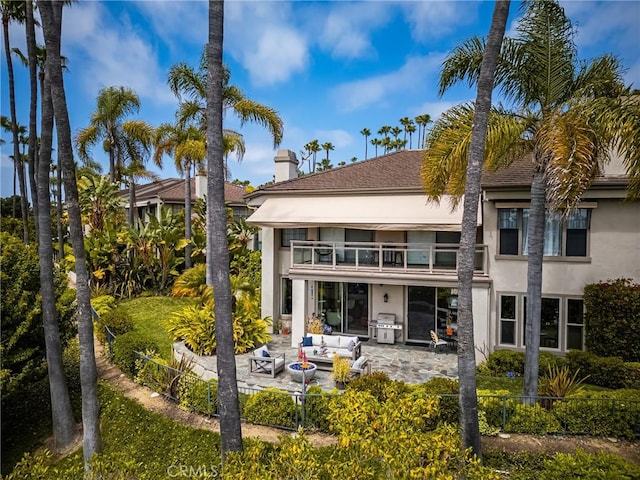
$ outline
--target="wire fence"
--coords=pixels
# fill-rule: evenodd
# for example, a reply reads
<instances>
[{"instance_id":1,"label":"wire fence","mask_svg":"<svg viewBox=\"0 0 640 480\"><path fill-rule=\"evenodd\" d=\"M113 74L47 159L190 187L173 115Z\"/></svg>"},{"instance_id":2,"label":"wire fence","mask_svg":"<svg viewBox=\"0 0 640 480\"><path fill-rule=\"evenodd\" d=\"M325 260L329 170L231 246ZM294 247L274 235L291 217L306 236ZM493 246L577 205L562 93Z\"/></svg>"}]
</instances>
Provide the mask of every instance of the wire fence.
<instances>
[{"instance_id":1,"label":"wire fence","mask_svg":"<svg viewBox=\"0 0 640 480\"><path fill-rule=\"evenodd\" d=\"M640 437L640 400L586 397L544 397L528 398L516 395L478 395L478 406L482 433L499 433L558 434L635 437ZM292 430L302 427L309 428L320 428L328 422L325 417L327 401L340 394L327 393L289 392L281 390L243 387L238 386L242 418L252 423ZM214 417L218 417L217 400L217 380L206 381L193 373L183 371L135 351L138 364L136 380L159 392L169 399L192 411ZM440 401L440 421L457 422L459 417L459 396L455 394L437 394Z\"/></svg>"}]
</instances>

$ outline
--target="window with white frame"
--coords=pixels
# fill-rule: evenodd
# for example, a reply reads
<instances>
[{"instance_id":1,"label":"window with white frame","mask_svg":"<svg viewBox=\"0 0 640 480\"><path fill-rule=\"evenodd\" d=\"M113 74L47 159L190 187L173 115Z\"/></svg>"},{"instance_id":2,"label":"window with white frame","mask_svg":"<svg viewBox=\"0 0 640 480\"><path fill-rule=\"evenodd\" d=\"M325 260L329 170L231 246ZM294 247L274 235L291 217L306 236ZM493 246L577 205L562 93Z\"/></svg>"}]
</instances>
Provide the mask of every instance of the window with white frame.
<instances>
[{"instance_id":1,"label":"window with white frame","mask_svg":"<svg viewBox=\"0 0 640 480\"><path fill-rule=\"evenodd\" d=\"M540 333L540 344L541 348L555 349L565 351L571 349L583 350L584 346L584 313L583 300L579 298L544 296L542 302ZM498 344L506 346L524 348L526 344L526 317L527 299L525 293L502 293L497 296L498 318Z\"/></svg>"},{"instance_id":2,"label":"window with white frame","mask_svg":"<svg viewBox=\"0 0 640 480\"><path fill-rule=\"evenodd\" d=\"M514 295L499 295L499 305L500 309L499 313L500 323L500 336L499 343L505 345L515 345L516 337L517 303L517 297Z\"/></svg>"},{"instance_id":3,"label":"window with white frame","mask_svg":"<svg viewBox=\"0 0 640 480\"><path fill-rule=\"evenodd\" d=\"M584 303L582 299L568 298L567 301L567 327L566 348L567 350L571 349L582 350L584 347Z\"/></svg>"},{"instance_id":4,"label":"window with white frame","mask_svg":"<svg viewBox=\"0 0 640 480\"><path fill-rule=\"evenodd\" d=\"M590 209L584 208L579 208L572 211L565 220L558 214L547 212L545 218L544 256L586 257L589 225ZM528 239L530 208L498 208L498 223L499 237L498 254L503 255L528 255Z\"/></svg>"},{"instance_id":5,"label":"window with white frame","mask_svg":"<svg viewBox=\"0 0 640 480\"><path fill-rule=\"evenodd\" d=\"M291 241L296 240L301 240L303 241L307 239L307 229L301 228L293 228L289 229L281 229L281 247L291 247Z\"/></svg>"}]
</instances>

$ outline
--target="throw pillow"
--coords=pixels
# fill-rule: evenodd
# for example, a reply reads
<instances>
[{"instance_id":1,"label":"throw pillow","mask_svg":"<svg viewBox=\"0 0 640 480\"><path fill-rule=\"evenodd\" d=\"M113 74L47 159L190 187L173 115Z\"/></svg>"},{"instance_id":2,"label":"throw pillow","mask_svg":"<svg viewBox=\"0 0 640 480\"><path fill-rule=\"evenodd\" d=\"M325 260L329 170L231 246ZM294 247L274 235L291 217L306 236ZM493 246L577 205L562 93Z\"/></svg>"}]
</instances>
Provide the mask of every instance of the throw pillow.
<instances>
[{"instance_id":1,"label":"throw pillow","mask_svg":"<svg viewBox=\"0 0 640 480\"><path fill-rule=\"evenodd\" d=\"M351 340L348 345L347 347L350 352L352 352L355 346L355 342L352 340Z\"/></svg>"},{"instance_id":2,"label":"throw pillow","mask_svg":"<svg viewBox=\"0 0 640 480\"><path fill-rule=\"evenodd\" d=\"M267 349L266 349L262 351L262 356L265 357L270 357L270 354Z\"/></svg>"},{"instance_id":3,"label":"throw pillow","mask_svg":"<svg viewBox=\"0 0 640 480\"><path fill-rule=\"evenodd\" d=\"M305 347L313 346L312 337L308 336L309 337L303 337L302 340L302 346Z\"/></svg>"}]
</instances>

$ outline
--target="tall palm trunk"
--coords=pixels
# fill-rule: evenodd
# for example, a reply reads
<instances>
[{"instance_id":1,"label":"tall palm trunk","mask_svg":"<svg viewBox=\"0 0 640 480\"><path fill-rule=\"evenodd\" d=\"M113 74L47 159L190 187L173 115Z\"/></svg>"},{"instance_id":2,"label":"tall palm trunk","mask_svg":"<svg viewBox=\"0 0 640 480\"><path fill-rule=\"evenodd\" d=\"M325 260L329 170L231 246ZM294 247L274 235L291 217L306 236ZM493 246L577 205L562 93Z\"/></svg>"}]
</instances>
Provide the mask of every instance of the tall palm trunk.
<instances>
[{"instance_id":1,"label":"tall palm trunk","mask_svg":"<svg viewBox=\"0 0 640 480\"><path fill-rule=\"evenodd\" d=\"M51 162L54 117L49 89L43 95L42 127L40 164L38 170L38 193L41 200L41 207L36 221L40 224L38 244L42 302L42 310L52 412L53 436L56 449L62 449L72 444L78 434L72 408L63 368L62 353L55 300L52 239L50 234L51 216L49 190L49 166Z\"/></svg>"},{"instance_id":2,"label":"tall palm trunk","mask_svg":"<svg viewBox=\"0 0 640 480\"><path fill-rule=\"evenodd\" d=\"M472 294L477 227L477 218L486 133L489 113L491 107L494 76L503 38L511 0L505 0L496 2L486 48L484 52L478 84L474 118L466 178L463 216L461 230L461 239L458 257L458 362L460 393L459 397L460 411L461 437L463 448L470 448L481 459L481 438L479 429L475 371L476 367Z\"/></svg>"},{"instance_id":3,"label":"tall palm trunk","mask_svg":"<svg viewBox=\"0 0 640 480\"><path fill-rule=\"evenodd\" d=\"M185 248L185 268L191 268L192 265L191 258L192 247L190 241L192 237L192 221L191 217L192 213L191 202L191 162L187 162L185 173L186 180L185 181L185 237L188 242Z\"/></svg>"},{"instance_id":4,"label":"tall palm trunk","mask_svg":"<svg viewBox=\"0 0 640 480\"><path fill-rule=\"evenodd\" d=\"M223 462L227 453L242 450L242 441L233 334L231 290L229 276L229 256L226 229L226 211L224 199L223 131L222 126L222 62L224 1L209 1L209 35L207 49L207 159L208 163L207 202L207 270L213 286L215 315L215 331L217 343L218 395L218 404L220 408L221 449Z\"/></svg>"},{"instance_id":5,"label":"tall palm trunk","mask_svg":"<svg viewBox=\"0 0 640 480\"><path fill-rule=\"evenodd\" d=\"M62 221L63 212L62 197L62 190L63 186L62 181L62 167L59 156L56 174L57 183L56 196L56 205L57 213L56 217L57 225L58 247L58 257L60 262L64 257L64 235Z\"/></svg>"},{"instance_id":6,"label":"tall palm trunk","mask_svg":"<svg viewBox=\"0 0 640 480\"><path fill-rule=\"evenodd\" d=\"M37 74L36 42L32 0L26 0L25 4L26 8L26 37L28 60L30 88L29 131L29 177L35 224L35 230L36 238L39 238L39 194L36 179L37 174L39 176L37 148L37 122L36 118L38 89Z\"/></svg>"},{"instance_id":7,"label":"tall palm trunk","mask_svg":"<svg viewBox=\"0 0 640 480\"><path fill-rule=\"evenodd\" d=\"M80 375L82 395L83 446L85 470L89 469L89 458L95 453L101 451L101 439L99 427L99 403L97 393L97 371L95 359L93 329L91 314L89 280L77 188L72 146L72 140L64 88L60 50L62 15L62 2L43 1L39 3L46 46L46 70L50 83L58 140L58 154L64 169L63 175L70 227L70 237L75 258L77 281L78 329L80 348Z\"/></svg>"},{"instance_id":8,"label":"tall palm trunk","mask_svg":"<svg viewBox=\"0 0 640 480\"><path fill-rule=\"evenodd\" d=\"M131 174L129 184L129 202L128 221L130 226L133 227L135 226L135 212L136 208L135 201L136 203L135 196L135 184L133 176Z\"/></svg>"},{"instance_id":9,"label":"tall palm trunk","mask_svg":"<svg viewBox=\"0 0 640 480\"><path fill-rule=\"evenodd\" d=\"M537 166L534 175L531 188L531 202L528 226L528 278L525 337L526 346L525 357L524 391L525 403L533 403L537 395L539 367L538 363L540 342L542 291L542 277L544 246L546 186L543 164L536 154Z\"/></svg>"},{"instance_id":10,"label":"tall palm trunk","mask_svg":"<svg viewBox=\"0 0 640 480\"><path fill-rule=\"evenodd\" d=\"M21 194L21 203L23 226L23 240L26 245L29 241L28 224L28 208L26 187L24 169L19 147L18 127L15 100L15 84L9 35L9 16L6 12L2 18L5 53L7 65L9 89L10 109L12 128L14 159L16 164Z\"/></svg>"}]
</instances>

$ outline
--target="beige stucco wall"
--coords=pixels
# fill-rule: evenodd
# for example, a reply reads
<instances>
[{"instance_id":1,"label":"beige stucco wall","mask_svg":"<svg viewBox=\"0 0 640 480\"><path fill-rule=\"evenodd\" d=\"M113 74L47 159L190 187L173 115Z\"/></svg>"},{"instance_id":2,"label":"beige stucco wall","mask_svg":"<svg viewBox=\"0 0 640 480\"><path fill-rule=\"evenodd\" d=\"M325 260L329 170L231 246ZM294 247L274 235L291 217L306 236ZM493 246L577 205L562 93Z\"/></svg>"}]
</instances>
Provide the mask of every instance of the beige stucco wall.
<instances>
[{"instance_id":1,"label":"beige stucco wall","mask_svg":"<svg viewBox=\"0 0 640 480\"><path fill-rule=\"evenodd\" d=\"M582 297L585 285L601 281L623 277L640 282L640 202L624 203L620 200L610 199L593 200L598 205L592 210L588 248L589 257L568 259L545 259L543 266L543 277L542 294L550 296L571 296ZM527 256L514 259L496 258L498 245L497 218L497 211L493 202L484 202L484 238L489 250L489 273L492 283L491 301L489 310L491 319L488 343L492 348L497 342L498 335L497 308L497 293L525 293L527 289ZM481 345L478 337L475 344Z\"/></svg>"}]
</instances>

